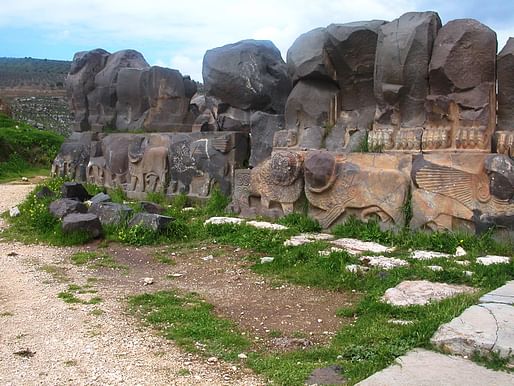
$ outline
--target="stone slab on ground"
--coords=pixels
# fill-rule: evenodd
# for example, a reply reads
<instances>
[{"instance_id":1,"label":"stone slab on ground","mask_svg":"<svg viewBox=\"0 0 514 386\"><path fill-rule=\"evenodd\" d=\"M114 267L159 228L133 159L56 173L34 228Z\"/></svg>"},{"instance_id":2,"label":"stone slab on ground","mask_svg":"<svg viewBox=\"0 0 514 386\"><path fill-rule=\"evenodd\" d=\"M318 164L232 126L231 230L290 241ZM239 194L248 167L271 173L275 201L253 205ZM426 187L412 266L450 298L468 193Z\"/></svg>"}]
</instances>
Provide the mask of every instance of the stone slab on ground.
<instances>
[{"instance_id":1,"label":"stone slab on ground","mask_svg":"<svg viewBox=\"0 0 514 386\"><path fill-rule=\"evenodd\" d=\"M373 242L368 242L350 238L343 238L331 241L331 244L335 245L335 246L344 248L349 254L356 255L364 252L381 253L385 253L394 251L394 248L387 247L377 243Z\"/></svg>"},{"instance_id":2,"label":"stone slab on ground","mask_svg":"<svg viewBox=\"0 0 514 386\"><path fill-rule=\"evenodd\" d=\"M497 289L482 296L479 300L482 303L498 303L514 305L514 280L507 282L504 286L497 288Z\"/></svg>"},{"instance_id":3,"label":"stone slab on ground","mask_svg":"<svg viewBox=\"0 0 514 386\"><path fill-rule=\"evenodd\" d=\"M260 229L277 230L286 230L289 228L283 225L272 223L264 221L247 221L246 224L253 227Z\"/></svg>"},{"instance_id":4,"label":"stone slab on ground","mask_svg":"<svg viewBox=\"0 0 514 386\"><path fill-rule=\"evenodd\" d=\"M452 285L444 283L438 283L425 280L419 280L417 281L404 281L396 286L397 287L387 289L381 301L397 306L424 305L428 304L429 302L442 300L462 293L470 293L474 291L473 288L463 285Z\"/></svg>"},{"instance_id":5,"label":"stone slab on ground","mask_svg":"<svg viewBox=\"0 0 514 386\"><path fill-rule=\"evenodd\" d=\"M437 258L449 258L453 256L451 255L446 253L431 251L416 250L411 253L410 258L417 260L429 260Z\"/></svg>"},{"instance_id":6,"label":"stone slab on ground","mask_svg":"<svg viewBox=\"0 0 514 386\"><path fill-rule=\"evenodd\" d=\"M502 357L509 357L514 351L514 307L506 304L486 303L485 304L475 305L468 308L460 315L448 323L441 325L434 335L431 339L431 343L445 351L455 354L462 355L471 355L476 351L483 355L487 355L492 352L496 352Z\"/></svg>"},{"instance_id":7,"label":"stone slab on ground","mask_svg":"<svg viewBox=\"0 0 514 386\"><path fill-rule=\"evenodd\" d=\"M284 246L298 246L318 241L330 240L334 238L334 236L330 234L322 233L301 233L303 234L293 236L289 239L284 242Z\"/></svg>"},{"instance_id":8,"label":"stone slab on ground","mask_svg":"<svg viewBox=\"0 0 514 386\"><path fill-rule=\"evenodd\" d=\"M403 266L410 265L406 261L398 258L386 257L381 255L379 256L362 256L360 259L361 262L368 266L380 268L386 270L388 270Z\"/></svg>"},{"instance_id":9,"label":"stone slab on ground","mask_svg":"<svg viewBox=\"0 0 514 386\"><path fill-rule=\"evenodd\" d=\"M204 222L204 225L212 224L216 225L229 224L241 224L245 221L243 219L235 217L211 217Z\"/></svg>"},{"instance_id":10,"label":"stone slab on ground","mask_svg":"<svg viewBox=\"0 0 514 386\"><path fill-rule=\"evenodd\" d=\"M357 384L360 386L410 386L414 385L419 386L482 386L486 385L491 386L502 386L514 384L514 374L490 370L460 357L450 356L421 349L416 349L409 352L405 355L397 359L396 363L364 380Z\"/></svg>"},{"instance_id":11,"label":"stone slab on ground","mask_svg":"<svg viewBox=\"0 0 514 386\"><path fill-rule=\"evenodd\" d=\"M511 258L506 256L486 255L488 256L478 257L476 260L478 264L484 265L486 266L496 264L509 264L511 259L509 259Z\"/></svg>"}]
</instances>

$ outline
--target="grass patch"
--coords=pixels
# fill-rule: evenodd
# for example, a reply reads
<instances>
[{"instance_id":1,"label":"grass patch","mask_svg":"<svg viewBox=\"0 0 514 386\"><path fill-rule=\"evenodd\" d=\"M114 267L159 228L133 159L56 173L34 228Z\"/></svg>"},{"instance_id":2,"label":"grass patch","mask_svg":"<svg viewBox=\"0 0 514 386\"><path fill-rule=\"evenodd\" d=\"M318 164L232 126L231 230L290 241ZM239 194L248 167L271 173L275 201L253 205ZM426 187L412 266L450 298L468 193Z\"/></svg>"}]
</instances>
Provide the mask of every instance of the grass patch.
<instances>
[{"instance_id":1,"label":"grass patch","mask_svg":"<svg viewBox=\"0 0 514 386\"><path fill-rule=\"evenodd\" d=\"M100 297L96 296L91 297L87 300L80 297L76 295L94 294L96 291L91 289L86 286L81 286L74 284L70 284L66 290L59 293L57 297L67 303L72 304L84 304L88 305L99 304L102 300Z\"/></svg>"},{"instance_id":2,"label":"grass patch","mask_svg":"<svg viewBox=\"0 0 514 386\"><path fill-rule=\"evenodd\" d=\"M504 371L514 373L514 368L512 365L514 362L514 354L506 358L501 358L497 352L491 352L489 356L484 356L477 352L475 352L471 359L475 362L480 364L490 369L497 371Z\"/></svg>"},{"instance_id":3,"label":"grass patch","mask_svg":"<svg viewBox=\"0 0 514 386\"><path fill-rule=\"evenodd\" d=\"M50 169L51 164L64 140L63 136L50 132L36 129L28 125L15 121L0 113L0 182L5 182L12 179L17 179L23 176L28 176L40 173L43 167L46 171L45 176Z\"/></svg>"},{"instance_id":4,"label":"grass patch","mask_svg":"<svg viewBox=\"0 0 514 386\"><path fill-rule=\"evenodd\" d=\"M88 252L83 251L74 253L70 258L72 262L76 265L86 265L90 268L95 269L103 268L118 269L128 269L128 267L124 265L117 263L113 257L106 253Z\"/></svg>"},{"instance_id":5,"label":"grass patch","mask_svg":"<svg viewBox=\"0 0 514 386\"><path fill-rule=\"evenodd\" d=\"M49 274L57 281L60 282L65 282L69 281L69 279L66 274L65 270L61 267L54 265L50 264L46 264L42 266L41 265L40 270Z\"/></svg>"},{"instance_id":6,"label":"grass patch","mask_svg":"<svg viewBox=\"0 0 514 386\"><path fill-rule=\"evenodd\" d=\"M236 361L238 354L246 350L251 346L249 340L238 333L235 324L227 320L216 317L213 312L213 306L207 303L194 293L183 295L170 291L165 291L131 297L129 302L132 310L138 314L149 324L159 328L163 335L167 338L176 341L178 345L192 352L207 356L214 356L229 361Z\"/></svg>"},{"instance_id":7,"label":"grass patch","mask_svg":"<svg viewBox=\"0 0 514 386\"><path fill-rule=\"evenodd\" d=\"M15 315L11 312L5 311L6 312L1 312L0 315L0 317L10 317Z\"/></svg>"}]
</instances>

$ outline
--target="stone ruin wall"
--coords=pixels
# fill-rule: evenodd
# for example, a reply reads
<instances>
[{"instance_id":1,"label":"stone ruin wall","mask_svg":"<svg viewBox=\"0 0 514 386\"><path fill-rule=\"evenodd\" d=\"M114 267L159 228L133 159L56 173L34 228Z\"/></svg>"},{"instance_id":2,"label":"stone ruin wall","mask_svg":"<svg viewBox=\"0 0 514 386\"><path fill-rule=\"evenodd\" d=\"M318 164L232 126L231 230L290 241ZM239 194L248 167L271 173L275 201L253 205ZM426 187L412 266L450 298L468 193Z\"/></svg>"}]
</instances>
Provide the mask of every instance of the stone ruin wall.
<instances>
[{"instance_id":1,"label":"stone ruin wall","mask_svg":"<svg viewBox=\"0 0 514 386\"><path fill-rule=\"evenodd\" d=\"M141 55L132 49L111 54L101 49L76 54L66 83L75 119L74 133L63 146L53 165L53 173L109 187L121 186L130 197L143 198L147 192L163 191L169 195L182 193L201 198L209 197L214 185L233 198L229 209L246 217L263 216L276 217L305 209L327 229L353 215L364 220L377 217L383 227L396 229L408 224L413 229L484 231L493 227L506 232L514 231L514 38L510 39L497 56L496 32L473 19L452 20L443 26L436 12L410 12L390 22L379 20L330 25L301 34L288 51L286 64L272 42L247 40L206 51L203 64L205 94L196 93L196 84L176 70L149 66ZM405 216L405 207L412 207L412 217Z\"/></svg>"}]
</instances>

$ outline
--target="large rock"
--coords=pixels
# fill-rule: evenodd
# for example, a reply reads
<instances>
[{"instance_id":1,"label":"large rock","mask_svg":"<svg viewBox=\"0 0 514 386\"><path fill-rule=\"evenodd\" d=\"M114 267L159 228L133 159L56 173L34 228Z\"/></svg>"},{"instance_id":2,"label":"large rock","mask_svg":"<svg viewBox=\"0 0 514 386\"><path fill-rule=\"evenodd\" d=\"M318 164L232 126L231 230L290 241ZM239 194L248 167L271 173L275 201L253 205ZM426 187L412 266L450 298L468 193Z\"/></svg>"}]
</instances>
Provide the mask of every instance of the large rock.
<instances>
[{"instance_id":1,"label":"large rock","mask_svg":"<svg viewBox=\"0 0 514 386\"><path fill-rule=\"evenodd\" d=\"M71 66L70 71L66 79L66 87L70 108L74 115L74 122L73 131L86 131L90 129L89 120L89 105L87 96L95 87L95 76L103 69L110 54L106 51L102 49L95 49L95 50L79 52L75 54Z\"/></svg>"},{"instance_id":2,"label":"large rock","mask_svg":"<svg viewBox=\"0 0 514 386\"><path fill-rule=\"evenodd\" d=\"M120 224L128 221L132 214L133 210L128 205L110 202L103 202L94 204L89 208L89 212L95 214L99 219L102 225Z\"/></svg>"},{"instance_id":3,"label":"large rock","mask_svg":"<svg viewBox=\"0 0 514 386\"><path fill-rule=\"evenodd\" d=\"M52 215L57 218L61 219L69 214L74 213L87 213L88 209L84 203L68 198L62 198L64 199L59 199L52 202L49 206L49 210Z\"/></svg>"},{"instance_id":4,"label":"large rock","mask_svg":"<svg viewBox=\"0 0 514 386\"><path fill-rule=\"evenodd\" d=\"M505 304L514 306L514 280L508 282L503 286L498 288L482 296L479 300L482 303L492 303Z\"/></svg>"},{"instance_id":5,"label":"large rock","mask_svg":"<svg viewBox=\"0 0 514 386\"><path fill-rule=\"evenodd\" d=\"M336 84L320 80L311 79L307 80L302 80L297 83L288 98L285 113L285 125L288 130L296 130L298 133L297 145L302 148L319 149L323 147L323 140L325 136L325 131L328 127L331 113L331 104L338 94L339 90Z\"/></svg>"},{"instance_id":6,"label":"large rock","mask_svg":"<svg viewBox=\"0 0 514 386\"><path fill-rule=\"evenodd\" d=\"M514 203L514 161L506 155L490 155L485 160L485 167L490 180L490 190L491 194L502 200L508 200Z\"/></svg>"},{"instance_id":7,"label":"large rock","mask_svg":"<svg viewBox=\"0 0 514 386\"><path fill-rule=\"evenodd\" d=\"M498 99L498 126L499 130L514 130L514 38L511 37L500 52L497 57Z\"/></svg>"},{"instance_id":8,"label":"large rock","mask_svg":"<svg viewBox=\"0 0 514 386\"><path fill-rule=\"evenodd\" d=\"M66 216L62 219L62 229L64 233L80 232L87 233L90 237L95 238L99 237L102 233L102 227L100 221L97 216L91 213L73 213Z\"/></svg>"},{"instance_id":9,"label":"large rock","mask_svg":"<svg viewBox=\"0 0 514 386\"><path fill-rule=\"evenodd\" d=\"M288 72L294 83L302 79L336 80L336 70L329 55L328 57L327 46L330 44L329 37L325 28L317 28L299 36L287 52L287 62Z\"/></svg>"},{"instance_id":10,"label":"large rock","mask_svg":"<svg viewBox=\"0 0 514 386\"><path fill-rule=\"evenodd\" d=\"M501 358L509 358L514 350L514 306L506 304L486 303L485 304L475 305L465 310L462 314L451 321L439 327L437 331L431 339L432 344L447 352L454 354L470 356L477 352L484 356L488 356L494 353L498 354Z\"/></svg>"},{"instance_id":11,"label":"large rock","mask_svg":"<svg viewBox=\"0 0 514 386\"><path fill-rule=\"evenodd\" d=\"M441 24L439 17L436 12L409 12L397 19L380 27L377 46L374 85L374 91L377 102L373 131L370 135L370 144L374 147L378 147L387 150L395 149L402 150L419 151L421 140L421 131L426 119L424 103L428 92L428 68L432 52L433 44Z\"/></svg>"},{"instance_id":12,"label":"large rock","mask_svg":"<svg viewBox=\"0 0 514 386\"><path fill-rule=\"evenodd\" d=\"M380 27L378 38L375 71L375 94L377 101L376 123L410 128L422 126L425 120L424 100L428 93L428 68L432 52L433 44L441 24L439 17L436 12L409 12L397 19Z\"/></svg>"},{"instance_id":13,"label":"large rock","mask_svg":"<svg viewBox=\"0 0 514 386\"><path fill-rule=\"evenodd\" d=\"M245 110L258 110L273 113L283 113L286 99L291 89L291 82L287 72L285 63L281 57L279 50L269 41L244 40L236 43L213 49L207 51L204 57L202 74L207 94L218 98L232 106Z\"/></svg>"},{"instance_id":14,"label":"large rock","mask_svg":"<svg viewBox=\"0 0 514 386\"><path fill-rule=\"evenodd\" d=\"M497 57L497 80L498 84L497 107L497 119L496 152L503 154L507 154L514 158L514 66L514 39L511 36Z\"/></svg>"},{"instance_id":15,"label":"large rock","mask_svg":"<svg viewBox=\"0 0 514 386\"><path fill-rule=\"evenodd\" d=\"M146 228L150 229L156 232L161 232L166 230L169 223L175 220L172 217L155 214L141 212L137 214L129 221L128 226L133 227L139 225Z\"/></svg>"},{"instance_id":16,"label":"large rock","mask_svg":"<svg viewBox=\"0 0 514 386\"><path fill-rule=\"evenodd\" d=\"M63 198L74 199L83 202L91 198L91 196L82 184L77 182L65 182L61 187L61 194Z\"/></svg>"},{"instance_id":17,"label":"large rock","mask_svg":"<svg viewBox=\"0 0 514 386\"><path fill-rule=\"evenodd\" d=\"M430 94L426 102L428 116L427 129L423 136L423 148L428 150L441 149L475 149L489 152L491 147L491 137L496 125L495 114L496 107L495 92L496 51L497 45L495 32L477 21L470 19L452 20L441 28L435 41L429 69Z\"/></svg>"},{"instance_id":18,"label":"large rock","mask_svg":"<svg viewBox=\"0 0 514 386\"><path fill-rule=\"evenodd\" d=\"M134 50L124 50L113 53L108 57L105 66L101 71L97 73L94 79L94 89L87 95L87 99L89 108L89 123L92 130L101 131L105 128L114 128L116 123L117 82L119 73L122 68L148 68L149 66L142 54Z\"/></svg>"},{"instance_id":19,"label":"large rock","mask_svg":"<svg viewBox=\"0 0 514 386\"><path fill-rule=\"evenodd\" d=\"M124 68L120 69L116 88L118 99L116 107L117 112L116 125L117 129L124 129L133 130L144 129L148 131L190 131L193 117L189 115L189 105L191 97L196 91L196 84L188 78L184 78L179 71L161 67L154 66L148 69Z\"/></svg>"}]
</instances>

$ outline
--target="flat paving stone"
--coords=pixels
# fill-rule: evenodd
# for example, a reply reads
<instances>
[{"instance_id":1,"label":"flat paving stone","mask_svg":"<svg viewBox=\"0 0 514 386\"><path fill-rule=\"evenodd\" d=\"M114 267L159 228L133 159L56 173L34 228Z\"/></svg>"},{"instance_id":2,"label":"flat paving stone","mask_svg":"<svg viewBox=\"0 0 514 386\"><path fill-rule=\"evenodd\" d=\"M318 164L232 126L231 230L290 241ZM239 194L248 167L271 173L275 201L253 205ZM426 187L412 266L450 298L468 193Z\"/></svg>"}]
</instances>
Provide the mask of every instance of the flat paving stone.
<instances>
[{"instance_id":1,"label":"flat paving stone","mask_svg":"<svg viewBox=\"0 0 514 386\"><path fill-rule=\"evenodd\" d=\"M211 217L204 222L205 225L210 224L218 225L225 224L240 224L244 222L244 220L240 218L234 217Z\"/></svg>"},{"instance_id":2,"label":"flat paving stone","mask_svg":"<svg viewBox=\"0 0 514 386\"><path fill-rule=\"evenodd\" d=\"M333 235L324 233L301 233L303 234L293 236L288 240L284 241L284 246L298 246L314 242L316 241L329 240L333 239L334 237Z\"/></svg>"},{"instance_id":3,"label":"flat paving stone","mask_svg":"<svg viewBox=\"0 0 514 386\"><path fill-rule=\"evenodd\" d=\"M397 306L424 305L434 301L438 301L463 293L470 293L474 291L474 289L468 286L462 285L453 285L444 283L432 282L425 280L419 280L415 281L405 281L392 288L387 289L381 301Z\"/></svg>"},{"instance_id":4,"label":"flat paving stone","mask_svg":"<svg viewBox=\"0 0 514 386\"><path fill-rule=\"evenodd\" d=\"M379 256L361 256L360 261L365 265L373 267L380 268L384 270L390 270L395 268L410 265L404 260L400 259L391 257Z\"/></svg>"},{"instance_id":5,"label":"flat paving stone","mask_svg":"<svg viewBox=\"0 0 514 386\"><path fill-rule=\"evenodd\" d=\"M362 241L357 239L349 238L343 238L331 241L331 244L335 245L335 246L344 248L349 254L356 255L364 252L383 253L390 252L394 251L394 248L387 247L380 244L374 242L370 242Z\"/></svg>"},{"instance_id":6,"label":"flat paving stone","mask_svg":"<svg viewBox=\"0 0 514 386\"><path fill-rule=\"evenodd\" d=\"M437 258L447 258L447 259L452 257L452 255L446 253L431 251L416 250L411 253L410 258L417 260L429 260Z\"/></svg>"},{"instance_id":7,"label":"flat paving stone","mask_svg":"<svg viewBox=\"0 0 514 386\"><path fill-rule=\"evenodd\" d=\"M247 225L255 227L255 228L273 230L286 230L289 228L285 226L284 225L272 223L264 221L249 221L245 223Z\"/></svg>"},{"instance_id":8,"label":"flat paving stone","mask_svg":"<svg viewBox=\"0 0 514 386\"><path fill-rule=\"evenodd\" d=\"M500 303L505 304L514 305L514 280L507 282L504 286L497 288L497 289L482 296L479 300L482 303Z\"/></svg>"},{"instance_id":9,"label":"flat paving stone","mask_svg":"<svg viewBox=\"0 0 514 386\"><path fill-rule=\"evenodd\" d=\"M490 255L486 255L488 256L478 257L476 260L478 264L485 265L485 266L497 264L509 264L511 259L509 258L511 257L504 256Z\"/></svg>"},{"instance_id":10,"label":"flat paving stone","mask_svg":"<svg viewBox=\"0 0 514 386\"><path fill-rule=\"evenodd\" d=\"M360 382L356 385L363 386L451 386L505 386L514 384L514 374L491 370L476 364L460 357L450 356L421 349L416 349L409 352L405 355L397 359L396 363Z\"/></svg>"},{"instance_id":11,"label":"flat paving stone","mask_svg":"<svg viewBox=\"0 0 514 386\"><path fill-rule=\"evenodd\" d=\"M509 357L514 351L514 308L512 305L492 303L483 303L485 304L475 305L468 308L459 316L455 318L448 323L441 325L434 335L431 339L431 343L445 351L454 354L463 355L471 355L476 351L483 355L487 355L493 352L498 353L500 357Z\"/></svg>"}]
</instances>

